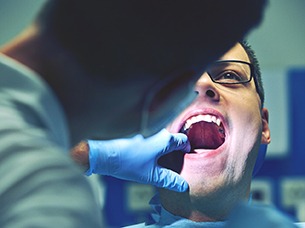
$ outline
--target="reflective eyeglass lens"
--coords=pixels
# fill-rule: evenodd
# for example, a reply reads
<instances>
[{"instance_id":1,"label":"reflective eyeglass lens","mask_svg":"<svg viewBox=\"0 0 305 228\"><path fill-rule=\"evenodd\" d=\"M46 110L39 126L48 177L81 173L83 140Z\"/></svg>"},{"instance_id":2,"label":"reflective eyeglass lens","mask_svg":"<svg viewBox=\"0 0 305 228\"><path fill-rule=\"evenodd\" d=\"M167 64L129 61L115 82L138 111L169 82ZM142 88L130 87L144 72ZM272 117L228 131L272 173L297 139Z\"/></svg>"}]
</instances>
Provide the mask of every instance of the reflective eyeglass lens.
<instances>
[{"instance_id":1,"label":"reflective eyeglass lens","mask_svg":"<svg viewBox=\"0 0 305 228\"><path fill-rule=\"evenodd\" d=\"M217 83L226 84L237 84L249 82L251 79L251 68L250 64L245 62L231 61L218 61L211 65L207 72L213 81Z\"/></svg>"}]
</instances>

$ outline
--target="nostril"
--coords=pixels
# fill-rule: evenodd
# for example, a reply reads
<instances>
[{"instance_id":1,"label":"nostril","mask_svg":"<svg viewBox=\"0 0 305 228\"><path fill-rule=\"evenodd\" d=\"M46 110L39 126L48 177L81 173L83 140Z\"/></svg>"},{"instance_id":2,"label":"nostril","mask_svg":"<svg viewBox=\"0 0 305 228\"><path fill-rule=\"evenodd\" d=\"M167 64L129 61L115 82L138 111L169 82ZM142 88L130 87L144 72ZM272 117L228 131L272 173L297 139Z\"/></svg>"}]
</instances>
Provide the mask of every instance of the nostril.
<instances>
[{"instance_id":1,"label":"nostril","mask_svg":"<svg viewBox=\"0 0 305 228\"><path fill-rule=\"evenodd\" d=\"M207 90L206 93L206 95L212 98L215 97L215 92L211 90Z\"/></svg>"}]
</instances>

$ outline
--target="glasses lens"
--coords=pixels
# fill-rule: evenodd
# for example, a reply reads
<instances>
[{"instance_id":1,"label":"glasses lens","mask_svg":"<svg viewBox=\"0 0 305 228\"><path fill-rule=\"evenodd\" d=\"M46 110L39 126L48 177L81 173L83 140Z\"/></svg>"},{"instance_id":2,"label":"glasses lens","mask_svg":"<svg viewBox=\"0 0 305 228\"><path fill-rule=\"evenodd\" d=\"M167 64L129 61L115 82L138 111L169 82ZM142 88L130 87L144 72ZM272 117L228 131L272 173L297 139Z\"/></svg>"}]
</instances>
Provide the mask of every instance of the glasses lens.
<instances>
[{"instance_id":1,"label":"glasses lens","mask_svg":"<svg viewBox=\"0 0 305 228\"><path fill-rule=\"evenodd\" d=\"M193 89L193 83L190 82L190 79L194 77L194 72L188 72L175 77L168 78L157 86L152 89L146 98L143 110L142 117L141 130L141 134L145 137L151 136L159 131L163 128L171 121L184 109L193 101L196 96L196 94Z\"/></svg>"},{"instance_id":2,"label":"glasses lens","mask_svg":"<svg viewBox=\"0 0 305 228\"><path fill-rule=\"evenodd\" d=\"M214 82L224 84L237 84L249 82L251 79L251 67L249 63L238 61L218 61L211 65L211 66L207 71L210 76Z\"/></svg>"}]
</instances>

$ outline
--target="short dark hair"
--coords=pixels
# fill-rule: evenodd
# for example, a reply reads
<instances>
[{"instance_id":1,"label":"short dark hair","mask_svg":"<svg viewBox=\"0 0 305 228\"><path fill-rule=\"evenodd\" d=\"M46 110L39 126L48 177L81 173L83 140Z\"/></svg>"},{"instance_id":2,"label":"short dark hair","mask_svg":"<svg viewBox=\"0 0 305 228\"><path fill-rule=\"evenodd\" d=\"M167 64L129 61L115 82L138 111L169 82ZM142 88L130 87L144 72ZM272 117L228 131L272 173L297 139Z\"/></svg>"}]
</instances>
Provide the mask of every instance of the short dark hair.
<instances>
[{"instance_id":1,"label":"short dark hair","mask_svg":"<svg viewBox=\"0 0 305 228\"><path fill-rule=\"evenodd\" d=\"M248 56L253 67L253 75L257 92L258 93L261 100L262 108L264 104L265 97L262 79L260 66L257 58L255 53L250 44L245 40L243 40L239 42L242 46L246 52Z\"/></svg>"},{"instance_id":2,"label":"short dark hair","mask_svg":"<svg viewBox=\"0 0 305 228\"><path fill-rule=\"evenodd\" d=\"M103 75L111 80L124 79L125 73L129 70L148 71L153 74L158 73L167 67L175 65L183 67L195 65L204 68L227 50L253 27L259 23L263 15L263 10L267 0L247 1L246 5L243 0L226 1L194 0L85 0L48 0L35 21L42 32L58 41L63 47L71 53L82 67L92 75ZM238 8L238 13L228 15L227 11Z\"/></svg>"}]
</instances>

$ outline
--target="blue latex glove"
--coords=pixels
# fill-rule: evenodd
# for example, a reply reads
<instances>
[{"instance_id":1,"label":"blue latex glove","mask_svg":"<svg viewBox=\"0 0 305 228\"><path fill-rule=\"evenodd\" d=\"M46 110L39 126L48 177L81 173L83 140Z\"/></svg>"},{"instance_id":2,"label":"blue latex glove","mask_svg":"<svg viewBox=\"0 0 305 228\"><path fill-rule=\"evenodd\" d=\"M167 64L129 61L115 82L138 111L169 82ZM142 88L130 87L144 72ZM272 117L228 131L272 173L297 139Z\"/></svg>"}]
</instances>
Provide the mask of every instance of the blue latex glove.
<instances>
[{"instance_id":1,"label":"blue latex glove","mask_svg":"<svg viewBox=\"0 0 305 228\"><path fill-rule=\"evenodd\" d=\"M166 130L164 129L155 135L147 138L145 138L141 135L136 135L135 137L126 139L106 140L88 140L88 144L90 149L89 154L90 169L85 173L90 176L92 173L113 176L120 179L129 180L141 183L154 185L158 187L165 188L180 192L185 192L188 188L188 184L183 178L176 173L168 169L158 166L157 161L161 156L176 150L186 152L190 152L190 146L186 135L180 133L176 134L171 134Z\"/></svg>"}]
</instances>

